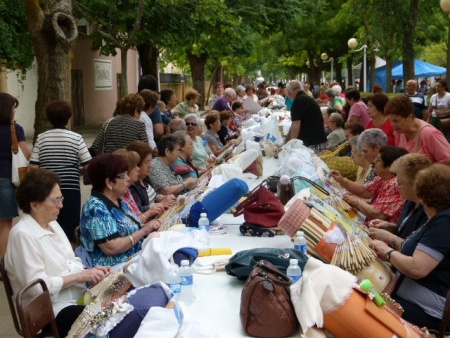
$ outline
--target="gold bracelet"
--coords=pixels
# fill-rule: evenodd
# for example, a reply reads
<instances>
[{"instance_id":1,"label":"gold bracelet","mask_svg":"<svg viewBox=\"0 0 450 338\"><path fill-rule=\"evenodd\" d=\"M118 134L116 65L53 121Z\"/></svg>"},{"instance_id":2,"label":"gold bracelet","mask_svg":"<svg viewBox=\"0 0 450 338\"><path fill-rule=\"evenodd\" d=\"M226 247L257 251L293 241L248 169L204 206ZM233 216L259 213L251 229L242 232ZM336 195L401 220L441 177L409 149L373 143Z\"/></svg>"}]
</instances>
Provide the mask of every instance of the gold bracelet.
<instances>
[{"instance_id":1,"label":"gold bracelet","mask_svg":"<svg viewBox=\"0 0 450 338\"><path fill-rule=\"evenodd\" d=\"M131 242L132 247L136 246L135 245L135 241L133 237L131 236L133 235L130 235L128 236Z\"/></svg>"}]
</instances>

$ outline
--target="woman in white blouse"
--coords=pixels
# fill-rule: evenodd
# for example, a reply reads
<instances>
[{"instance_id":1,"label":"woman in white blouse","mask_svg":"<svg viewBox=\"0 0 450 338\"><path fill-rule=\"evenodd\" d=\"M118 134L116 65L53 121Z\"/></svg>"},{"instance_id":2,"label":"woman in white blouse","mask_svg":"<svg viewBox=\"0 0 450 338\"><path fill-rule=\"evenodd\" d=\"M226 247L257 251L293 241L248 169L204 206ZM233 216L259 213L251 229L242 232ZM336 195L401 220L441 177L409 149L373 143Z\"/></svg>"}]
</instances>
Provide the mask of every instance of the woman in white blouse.
<instances>
[{"instance_id":1,"label":"woman in white blouse","mask_svg":"<svg viewBox=\"0 0 450 338\"><path fill-rule=\"evenodd\" d=\"M63 205L64 198L61 193L58 177L51 171L44 169L37 169L28 173L17 189L16 193L18 205L24 214L11 231L5 256L5 265L15 295L28 283L37 278L42 278L48 286L60 336L65 338L72 324L83 310L84 306L76 305L77 301L86 292L86 282L96 284L103 280L106 274L110 271L110 267L96 267L92 269L85 269L80 259L75 256L68 238L56 220ZM35 295L31 292L27 295L31 300Z\"/></svg>"}]
</instances>

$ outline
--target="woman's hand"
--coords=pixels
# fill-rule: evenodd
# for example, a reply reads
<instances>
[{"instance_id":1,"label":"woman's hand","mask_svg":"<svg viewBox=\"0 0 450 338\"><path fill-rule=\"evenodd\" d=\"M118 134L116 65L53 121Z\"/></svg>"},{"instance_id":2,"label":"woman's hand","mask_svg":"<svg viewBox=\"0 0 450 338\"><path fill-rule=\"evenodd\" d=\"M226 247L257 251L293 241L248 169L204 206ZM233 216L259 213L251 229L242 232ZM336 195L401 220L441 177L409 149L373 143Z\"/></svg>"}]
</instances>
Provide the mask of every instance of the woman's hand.
<instances>
[{"instance_id":1,"label":"woman's hand","mask_svg":"<svg viewBox=\"0 0 450 338\"><path fill-rule=\"evenodd\" d=\"M333 177L339 184L341 184L343 183L345 179L338 170L334 170L334 169L329 172L329 176Z\"/></svg>"},{"instance_id":2,"label":"woman's hand","mask_svg":"<svg viewBox=\"0 0 450 338\"><path fill-rule=\"evenodd\" d=\"M97 284L102 281L105 277L110 271L112 267L103 267L97 266L91 269L87 269L80 273L81 278L80 282L88 283L89 282L95 284L93 285Z\"/></svg>"},{"instance_id":3,"label":"woman's hand","mask_svg":"<svg viewBox=\"0 0 450 338\"><path fill-rule=\"evenodd\" d=\"M374 227L370 227L369 230L369 234L371 238L376 239L382 241L386 243L390 243L396 236L394 235L390 232L384 229Z\"/></svg>"},{"instance_id":4,"label":"woman's hand","mask_svg":"<svg viewBox=\"0 0 450 338\"><path fill-rule=\"evenodd\" d=\"M376 253L378 258L382 260L386 261L386 254L393 248L390 248L387 244L382 241L378 240L372 240L374 241L370 242L369 247Z\"/></svg>"},{"instance_id":5,"label":"woman's hand","mask_svg":"<svg viewBox=\"0 0 450 338\"><path fill-rule=\"evenodd\" d=\"M185 186L190 190L193 188L197 185L197 179L193 178L194 177L191 177L187 178L184 182Z\"/></svg>"},{"instance_id":6,"label":"woman's hand","mask_svg":"<svg viewBox=\"0 0 450 338\"><path fill-rule=\"evenodd\" d=\"M177 198L172 194L164 196L165 195L159 195L163 197L160 199L160 203L167 209L175 205L177 201Z\"/></svg>"},{"instance_id":7,"label":"woman's hand","mask_svg":"<svg viewBox=\"0 0 450 338\"><path fill-rule=\"evenodd\" d=\"M357 207L360 202L360 198L354 195L350 194L347 194L343 196L343 200L347 202L349 205L353 207Z\"/></svg>"},{"instance_id":8,"label":"woman's hand","mask_svg":"<svg viewBox=\"0 0 450 338\"><path fill-rule=\"evenodd\" d=\"M154 220L147 222L142 228L142 230L144 230L145 237L149 235L151 233L155 231L159 230L162 224L160 220Z\"/></svg>"},{"instance_id":9,"label":"woman's hand","mask_svg":"<svg viewBox=\"0 0 450 338\"><path fill-rule=\"evenodd\" d=\"M149 210L151 211L151 215L154 216L160 216L165 210L164 204L160 203L155 203L151 205Z\"/></svg>"}]
</instances>

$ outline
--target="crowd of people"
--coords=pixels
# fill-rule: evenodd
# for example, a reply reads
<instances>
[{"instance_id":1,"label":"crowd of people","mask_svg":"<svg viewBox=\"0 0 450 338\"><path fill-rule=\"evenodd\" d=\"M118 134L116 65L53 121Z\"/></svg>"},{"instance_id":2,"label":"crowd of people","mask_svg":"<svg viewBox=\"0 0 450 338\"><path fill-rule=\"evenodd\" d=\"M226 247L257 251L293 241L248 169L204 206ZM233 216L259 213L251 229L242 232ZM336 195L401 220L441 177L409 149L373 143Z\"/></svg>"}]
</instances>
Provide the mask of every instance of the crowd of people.
<instances>
[{"instance_id":1,"label":"crowd of people","mask_svg":"<svg viewBox=\"0 0 450 338\"><path fill-rule=\"evenodd\" d=\"M269 95L263 84L232 87L228 84L216 83L209 103L211 109L202 120L198 114L199 93L194 90L187 91L185 101L178 104L175 92L169 88L158 93L155 79L148 75L139 82L139 93L127 95L118 100L114 117L105 122L89 149L81 136L65 128L72 114L69 104L63 101L51 102L45 110L54 128L39 135L31 152L27 146L23 128L14 121L14 113L19 101L10 95L0 92L0 177L0 256L5 256L5 263L15 292L35 278L44 278L54 296L52 300L58 322L70 323L81 312L76 302L86 282L97 283L103 279L112 265L124 262L141 250L143 239L162 225L157 218L176 203L177 196L196 188L201 176L218 156L233 148L242 127L249 117L243 105L246 99L265 106ZM364 214L373 240L371 246L381 259L389 261L397 273L397 283L392 296L405 308L405 318L416 324L436 328L443 310L447 289L450 283L450 242L445 228L450 216L450 145L438 127L439 118L450 112L450 97L444 80L438 80L429 107L422 95L417 95L417 83L414 79L407 82L405 93L390 99L382 92L374 93L365 100L355 88L342 89L339 84L313 89L319 93L315 98L308 85L294 79L286 84L280 83L276 93L270 93L288 107L292 123L285 142L298 138L317 155L326 150L346 149L338 155L351 156L358 168L357 181L351 181L335 169L329 173L347 192L344 198L350 205ZM30 161L29 174L16 190L11 183L11 126L15 127L21 149ZM85 269L72 250L78 225L81 233L81 243L91 260L90 269ZM92 195L81 208L80 167L84 167L92 185ZM10 233L13 218L18 216L18 207L24 212L23 217Z\"/></svg>"}]
</instances>

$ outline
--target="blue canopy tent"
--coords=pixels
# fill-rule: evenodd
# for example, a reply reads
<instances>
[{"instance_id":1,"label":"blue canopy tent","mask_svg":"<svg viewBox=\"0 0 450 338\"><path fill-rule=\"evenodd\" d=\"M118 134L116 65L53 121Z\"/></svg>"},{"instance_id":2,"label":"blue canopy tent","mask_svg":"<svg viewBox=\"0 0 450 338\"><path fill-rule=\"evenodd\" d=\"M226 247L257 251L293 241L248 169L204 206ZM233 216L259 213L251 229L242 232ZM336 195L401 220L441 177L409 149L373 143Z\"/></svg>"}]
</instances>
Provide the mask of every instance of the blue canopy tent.
<instances>
[{"instance_id":1,"label":"blue canopy tent","mask_svg":"<svg viewBox=\"0 0 450 338\"><path fill-rule=\"evenodd\" d=\"M415 72L415 78L426 78L426 77L442 75L446 73L446 68L438 66L416 59L414 60ZM383 91L386 91L387 87L386 82L386 66L383 66L376 69L375 76L375 83L379 84L383 87ZM394 61L392 68L392 79L403 79L403 61Z\"/></svg>"}]
</instances>

